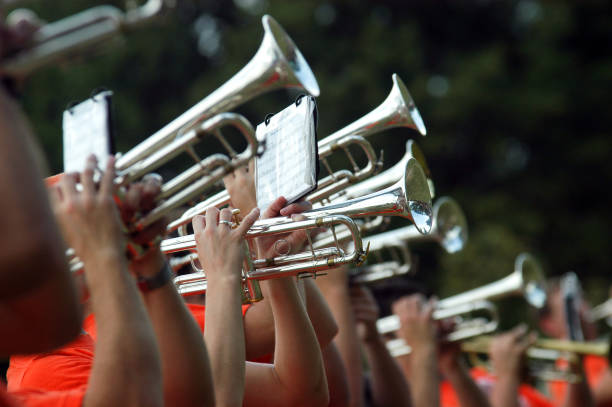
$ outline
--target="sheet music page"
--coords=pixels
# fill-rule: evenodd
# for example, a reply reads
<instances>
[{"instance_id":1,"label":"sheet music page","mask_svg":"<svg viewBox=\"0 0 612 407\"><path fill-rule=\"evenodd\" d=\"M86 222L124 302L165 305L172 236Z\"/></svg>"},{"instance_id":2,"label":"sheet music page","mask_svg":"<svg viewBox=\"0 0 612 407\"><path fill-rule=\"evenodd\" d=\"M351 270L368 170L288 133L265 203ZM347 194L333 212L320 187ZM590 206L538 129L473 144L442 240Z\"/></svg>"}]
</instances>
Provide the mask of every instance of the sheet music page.
<instances>
[{"instance_id":1,"label":"sheet music page","mask_svg":"<svg viewBox=\"0 0 612 407\"><path fill-rule=\"evenodd\" d=\"M105 168L108 157L111 153L111 149L109 121L109 101L105 96L110 96L111 92L103 92L63 112L63 148L64 172L79 172L83 171L87 157L93 153L98 158L99 168Z\"/></svg>"},{"instance_id":2,"label":"sheet music page","mask_svg":"<svg viewBox=\"0 0 612 407\"><path fill-rule=\"evenodd\" d=\"M299 105L293 104L270 118L268 125L264 122L258 125L256 132L259 141L265 140L265 151L261 156L256 158L255 169L256 191L258 208L263 212L277 197L284 196L290 202L298 199L316 187L316 139L314 115L315 109L315 101L310 97L302 97Z\"/></svg>"}]
</instances>

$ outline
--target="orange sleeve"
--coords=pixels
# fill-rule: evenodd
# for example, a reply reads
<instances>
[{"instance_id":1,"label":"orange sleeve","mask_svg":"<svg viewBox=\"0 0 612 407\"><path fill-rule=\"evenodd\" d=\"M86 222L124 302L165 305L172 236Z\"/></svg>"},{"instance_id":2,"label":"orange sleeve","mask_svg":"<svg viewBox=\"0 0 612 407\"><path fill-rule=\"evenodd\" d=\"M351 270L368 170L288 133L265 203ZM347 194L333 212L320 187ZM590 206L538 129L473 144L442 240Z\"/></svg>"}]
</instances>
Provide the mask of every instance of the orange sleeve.
<instances>
[{"instance_id":1,"label":"orange sleeve","mask_svg":"<svg viewBox=\"0 0 612 407\"><path fill-rule=\"evenodd\" d=\"M81 407L86 392L86 388L82 388L65 391L59 391L45 392L37 390L24 390L10 394L12 397L18 401L18 405L22 407Z\"/></svg>"}]
</instances>

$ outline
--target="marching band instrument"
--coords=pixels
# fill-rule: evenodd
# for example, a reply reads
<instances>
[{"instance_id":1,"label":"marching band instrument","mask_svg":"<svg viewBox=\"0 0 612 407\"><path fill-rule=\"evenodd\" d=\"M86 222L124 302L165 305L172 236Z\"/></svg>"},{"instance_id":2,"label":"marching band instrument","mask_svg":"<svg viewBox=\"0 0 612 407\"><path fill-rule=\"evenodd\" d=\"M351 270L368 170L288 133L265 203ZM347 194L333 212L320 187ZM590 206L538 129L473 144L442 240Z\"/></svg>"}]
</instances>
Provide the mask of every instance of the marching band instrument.
<instances>
[{"instance_id":1,"label":"marching band instrument","mask_svg":"<svg viewBox=\"0 0 612 407\"><path fill-rule=\"evenodd\" d=\"M319 146L318 155L319 159L328 169L330 174L318 182L317 190L305 199L311 200L311 196L324 190L328 194L342 189L346 186L365 178L375 173L382 164L377 159L376 154L368 141L359 136L347 136L336 142L323 146ZM169 224L167 230L170 231L178 230L180 235L186 235L186 227L196 215L204 214L207 208L212 206L217 207L222 207L230 204L230 197L228 191L224 190L197 204L183 213L179 218ZM327 163L327 158L337 150L342 150L349 159L353 166L353 170L341 170L333 172ZM359 148L364 154L367 160L367 164L362 168L358 166L349 150L353 146Z\"/></svg>"},{"instance_id":2,"label":"marching band instrument","mask_svg":"<svg viewBox=\"0 0 612 407\"><path fill-rule=\"evenodd\" d=\"M248 164L249 160L260 152L260 146L257 140L253 126L243 116L233 113L221 113L203 122L196 128L192 129L179 138L161 148L142 160L122 171L118 171L118 182L125 184L140 178L155 169L171 160L179 154L186 152L196 160L196 164L162 185L161 192L158 199L162 202L145 216L136 221L135 229L141 229L165 216L173 209L199 196L206 190L214 185L234 169ZM206 135L217 138L227 149L228 155L218 153L201 160L193 149L193 145L204 140ZM231 126L238 130L247 142L248 146L243 152L237 154L223 137L220 130L226 126Z\"/></svg>"},{"instance_id":3,"label":"marching band instrument","mask_svg":"<svg viewBox=\"0 0 612 407\"><path fill-rule=\"evenodd\" d=\"M291 225L296 228L303 222L311 222L303 225L311 225L313 221L319 223L316 227L322 227L326 225L316 220L322 217L341 215L350 218L356 218L374 215L401 216L412 220L423 233L427 233L431 227L431 201L426 179L420 166L414 158L407 163L404 178L401 182L384 190L373 194L336 205L313 209L302 213L306 221L293 221L285 217L257 220L246 236L255 237L258 231L275 231L279 225L286 229ZM291 255L291 259L308 260L307 267L300 264L281 265L271 271L251 273L250 278L271 278L289 272L295 272L296 268L307 269L316 272L319 263L311 264L317 253L328 253L333 256L337 256L344 252L337 244L335 248L314 249L311 244L310 253L300 253L296 255ZM195 239L193 235L187 235L176 238L167 239L162 242L161 248L164 253L191 250L195 249ZM360 253L362 245L357 226L352 222L339 222L350 229L354 237L353 241L354 247L352 253ZM324 261L326 268L339 266L348 262L340 263L333 259ZM265 264L267 260L254 260L255 265ZM279 266L279 260L275 260L274 264ZM363 260L363 255L358 257Z\"/></svg>"},{"instance_id":4,"label":"marching band instrument","mask_svg":"<svg viewBox=\"0 0 612 407\"><path fill-rule=\"evenodd\" d=\"M122 32L137 27L159 15L171 2L167 0L149 0L140 7L133 7L124 12L113 6L107 5L97 6L78 13L58 21L44 25L34 33L30 45L0 63L0 72L9 76L21 76L26 75L43 66L95 47L113 38ZM37 17L30 10L18 9L11 12L7 18L9 25L12 20L23 18L36 21Z\"/></svg>"},{"instance_id":5,"label":"marching band instrument","mask_svg":"<svg viewBox=\"0 0 612 407\"><path fill-rule=\"evenodd\" d=\"M407 162L403 179L391 187L375 193L338 204L312 209L301 214L310 218L329 215L345 215L351 218L367 217L375 215L398 216L410 219L422 233L428 233L431 228L431 201L425 176L419 164L414 158ZM260 220L256 221L254 226L263 227L285 222L285 217ZM178 237L186 246L181 250L187 250L195 248L195 241L193 235ZM161 244L164 248L164 242L170 243L174 239L168 239Z\"/></svg>"},{"instance_id":6,"label":"marching band instrument","mask_svg":"<svg viewBox=\"0 0 612 407\"><path fill-rule=\"evenodd\" d=\"M123 155L117 159L117 168L123 170L141 160L156 150L171 142L176 136L181 136L192 128L199 122L217 114L227 111L265 92L274 90L284 87L299 88L315 96L319 96L319 87L315 77L301 53L281 26L270 15L263 15L262 22L265 33L261 44L255 56L236 74L224 84L181 115Z\"/></svg>"},{"instance_id":7,"label":"marching band instrument","mask_svg":"<svg viewBox=\"0 0 612 407\"><path fill-rule=\"evenodd\" d=\"M407 88L399 76L395 72L392 76L393 86L387 98L375 109L360 119L341 129L321 140L323 145L332 143L349 134L366 137L374 133L384 130L396 127L409 127L415 129L422 135L426 136L426 129L419 112Z\"/></svg>"},{"instance_id":8,"label":"marching band instrument","mask_svg":"<svg viewBox=\"0 0 612 407\"><path fill-rule=\"evenodd\" d=\"M432 316L434 320L442 320L451 318L455 318L455 324L454 330L447 335L445 340L449 342L456 342L493 332L496 330L499 324L499 318L495 305L489 301L483 300L474 300L476 301L460 304L451 308L443 308L439 307L434 311ZM389 340L386 344L387 348L392 356L396 357L408 354L412 351L402 338ZM468 317L473 314L478 316Z\"/></svg>"},{"instance_id":9,"label":"marching band instrument","mask_svg":"<svg viewBox=\"0 0 612 407\"><path fill-rule=\"evenodd\" d=\"M612 327L612 298L592 308L589 313L588 317L589 321L593 322L597 322L601 320L605 320L608 325Z\"/></svg>"},{"instance_id":10,"label":"marching band instrument","mask_svg":"<svg viewBox=\"0 0 612 407\"><path fill-rule=\"evenodd\" d=\"M406 245L410 242L424 240L437 242L449 253L455 253L463 248L467 239L467 223L465 217L458 204L451 197L442 197L435 202L433 209L433 219L432 228L429 234L423 235L419 233L415 226L411 225L374 235L364 239L364 244L370 246L370 254L378 254L382 251L390 252L392 261L383 261L381 257L375 264L363 266L350 272L351 281L357 283L368 283L408 273L411 268L410 253Z\"/></svg>"},{"instance_id":11,"label":"marching band instrument","mask_svg":"<svg viewBox=\"0 0 612 407\"><path fill-rule=\"evenodd\" d=\"M311 247L309 252L283 255L272 258L252 260L250 269L244 271L244 281L261 280L292 275L316 275L318 272L350 263L357 264L365 259L366 253L363 249L357 227L349 217L342 215L322 215L295 221L290 218L275 218L273 224L262 225L260 221L256 222L249 230L246 235L247 239L286 233L298 230L305 230L322 227L334 227L341 224L353 231L353 237L354 249L347 253L339 247L316 250ZM188 295L206 292L206 279L204 271L179 276L174 280L179 292L183 295ZM195 244L193 236L182 236L177 238L165 240L162 244L162 252L169 253L193 249Z\"/></svg>"},{"instance_id":12,"label":"marching band instrument","mask_svg":"<svg viewBox=\"0 0 612 407\"><path fill-rule=\"evenodd\" d=\"M529 347L526 352L530 375L545 381L556 380L560 380L573 383L581 381L582 377L569 371L562 370L555 366L558 360L566 360L572 363L579 363L578 355L589 355L610 358L610 343L602 341L595 341L591 342L564 340L543 338L544 339L537 339L534 344ZM481 364L475 355L480 354L488 354L493 337L487 335L483 335L464 342L461 345L462 351L468 353L474 364Z\"/></svg>"},{"instance_id":13,"label":"marching band instrument","mask_svg":"<svg viewBox=\"0 0 612 407\"><path fill-rule=\"evenodd\" d=\"M400 161L388 169L368 179L348 187L335 196L328 197L328 201L336 202L346 199L350 199L368 194L386 187L395 183L403 177L403 172L407 162L411 159L416 159L421 166L426 176L432 199L434 196L434 188L429 169L424 155L419 147L413 140L406 141L406 152Z\"/></svg>"},{"instance_id":14,"label":"marching band instrument","mask_svg":"<svg viewBox=\"0 0 612 407\"><path fill-rule=\"evenodd\" d=\"M471 305L486 301L491 301L513 295L522 295L530 305L536 308L541 308L545 305L546 299L545 280L540 266L534 257L527 253L522 253L516 258L513 273L495 282L440 300L437 304L437 308L434 312L434 319L437 311L449 311L443 315L449 318L456 311L459 315L463 313L458 311L464 307L469 309ZM377 330L383 334L400 330L400 321L396 314L377 320ZM479 334L474 330L471 336L492 332L483 330ZM489 324L488 329L494 326Z\"/></svg>"},{"instance_id":15,"label":"marching band instrument","mask_svg":"<svg viewBox=\"0 0 612 407\"><path fill-rule=\"evenodd\" d=\"M402 126L415 127L424 135L426 131L419 113L407 89L397 74L393 74L392 79L394 84L390 93L386 100L378 107L358 120L322 139L318 143L319 159L328 172L328 176L318 181L317 190L307 196L306 200L314 203L324 200L333 201L328 198L341 192L346 188L371 176L382 166L370 144L362 138L394 127ZM370 193L398 182L403 177L403 171L409 158L414 157L419 161L427 177L432 198L434 190L430 172L423 153L414 142L410 141L407 144L407 152L402 159L391 169L385 172L387 182L360 194L353 194L348 198L354 198ZM168 225L168 231L179 229L179 234L185 234L185 229L180 227L187 225L195 215L204 213L207 208L212 206L221 207L230 204L230 196L225 190L218 193L185 212L180 218ZM335 151L340 149L344 151L352 166L352 170L333 171L328 163L327 158ZM351 145L359 146L368 160L367 166L360 168L347 148ZM391 174L393 181L389 182Z\"/></svg>"}]
</instances>

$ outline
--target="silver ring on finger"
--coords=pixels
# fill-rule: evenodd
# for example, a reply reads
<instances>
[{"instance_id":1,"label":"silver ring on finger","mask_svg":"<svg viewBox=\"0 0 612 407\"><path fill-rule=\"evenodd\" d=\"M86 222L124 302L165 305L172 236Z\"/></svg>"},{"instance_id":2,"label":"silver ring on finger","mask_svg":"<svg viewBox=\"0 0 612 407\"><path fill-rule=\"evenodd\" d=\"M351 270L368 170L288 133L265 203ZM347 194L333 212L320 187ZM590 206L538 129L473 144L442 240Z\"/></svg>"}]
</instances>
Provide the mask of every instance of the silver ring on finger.
<instances>
[{"instance_id":1,"label":"silver ring on finger","mask_svg":"<svg viewBox=\"0 0 612 407\"><path fill-rule=\"evenodd\" d=\"M233 227L233 222L228 220L219 220L219 224L226 224L231 230Z\"/></svg>"}]
</instances>

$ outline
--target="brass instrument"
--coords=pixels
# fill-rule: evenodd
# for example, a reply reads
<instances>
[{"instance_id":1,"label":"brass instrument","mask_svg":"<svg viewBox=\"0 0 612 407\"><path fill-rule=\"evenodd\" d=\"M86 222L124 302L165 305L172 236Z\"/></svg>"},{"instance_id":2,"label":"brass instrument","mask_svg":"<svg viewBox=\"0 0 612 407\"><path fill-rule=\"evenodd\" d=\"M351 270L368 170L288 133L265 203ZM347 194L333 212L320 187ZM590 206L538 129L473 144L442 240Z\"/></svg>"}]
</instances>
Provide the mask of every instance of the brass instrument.
<instances>
[{"instance_id":1,"label":"brass instrument","mask_svg":"<svg viewBox=\"0 0 612 407\"><path fill-rule=\"evenodd\" d=\"M444 312L444 318L463 314L464 309L468 309L476 304L480 304L484 301L491 301L514 295L522 295L530 305L536 308L544 307L546 300L545 282L541 268L539 264L534 257L527 253L522 253L515 259L514 271L510 275L495 282L440 300L434 313L434 319L437 311ZM394 332L400 329L400 322L396 314L377 320L377 330L383 334ZM457 334L462 339L492 332L490 329L497 325L492 323L481 330L472 330L469 335ZM449 339L457 338L449 335Z\"/></svg>"},{"instance_id":2,"label":"brass instrument","mask_svg":"<svg viewBox=\"0 0 612 407\"><path fill-rule=\"evenodd\" d=\"M351 270L351 281L358 283L369 283L408 273L411 269L410 260L410 253L407 247L408 243L416 241L436 241L449 253L454 253L463 249L468 237L467 222L459 205L451 197L442 197L437 200L433 208L433 221L432 228L429 234L420 234L415 226L411 225L364 238L364 245L369 245L371 254L377 255L381 251L385 250L391 253L392 261L383 261L382 258L375 264L363 266L358 269ZM335 236L327 234L315 240L314 247L318 248L325 247L334 243L334 239L342 244L349 240L350 234L341 229ZM363 234L364 230L371 230L370 224L358 225Z\"/></svg>"},{"instance_id":3,"label":"brass instrument","mask_svg":"<svg viewBox=\"0 0 612 407\"><path fill-rule=\"evenodd\" d=\"M434 311L432 316L434 320L441 320L451 318L455 319L455 326L454 331L448 334L445 340L449 342L456 342L495 331L499 324L499 318L495 305L489 301L483 300L477 300L472 302L461 304L452 308L439 308ZM386 344L387 348L392 356L397 357L409 354L411 350L410 346L406 344L402 338L389 340ZM382 330L379 325L379 332Z\"/></svg>"},{"instance_id":4,"label":"brass instrument","mask_svg":"<svg viewBox=\"0 0 612 407\"><path fill-rule=\"evenodd\" d=\"M41 67L96 47L112 39L121 33L139 26L155 18L166 8L173 3L167 0L148 0L144 5L129 8L124 12L113 6L107 5L97 6L78 13L58 21L44 25L35 32L30 45L16 54L0 62L0 73L9 76L24 76ZM31 10L18 9L11 12L7 18L8 23L22 17L35 21L39 20Z\"/></svg>"},{"instance_id":5,"label":"brass instrument","mask_svg":"<svg viewBox=\"0 0 612 407\"><path fill-rule=\"evenodd\" d=\"M434 198L434 186L428 166L423 153L416 143L410 139L406 144L406 152L400 161L390 168L377 175L356 184L351 185L335 194L324 196L324 200L314 205L323 205L327 202L341 202L347 199L351 199L371 193L398 182L402 177L407 162L411 159L416 159L422 167L427 179L431 197ZM362 233L368 232L374 230L383 223L383 219L370 219L363 221L359 224ZM317 236L315 240L315 246L322 247L332 243L335 238L328 233ZM341 230L337 232L337 238L341 241L349 236L346 231Z\"/></svg>"},{"instance_id":6,"label":"brass instrument","mask_svg":"<svg viewBox=\"0 0 612 407\"><path fill-rule=\"evenodd\" d=\"M301 89L315 96L319 96L319 87L315 77L301 53L281 26L270 15L263 15L262 22L265 33L261 44L256 54L241 70L225 83L177 118L149 137L126 153L117 160L117 169L124 170L147 156L193 128L198 123L220 113L225 112L263 93L284 87Z\"/></svg>"},{"instance_id":7,"label":"brass instrument","mask_svg":"<svg viewBox=\"0 0 612 407\"><path fill-rule=\"evenodd\" d=\"M403 177L403 172L407 162L411 159L416 159L422 167L427 179L431 197L435 197L435 190L430 170L429 169L423 152L413 140L406 141L406 152L402 158L394 165L390 168L362 182L349 186L336 195L327 197L329 201L336 202L365 195L389 186L397 182Z\"/></svg>"},{"instance_id":8,"label":"brass instrument","mask_svg":"<svg viewBox=\"0 0 612 407\"><path fill-rule=\"evenodd\" d=\"M604 302L592 308L588 314L588 318L590 322L597 322L601 320L605 320L605 321L608 326L612 326L612 299L609 299Z\"/></svg>"},{"instance_id":9,"label":"brass instrument","mask_svg":"<svg viewBox=\"0 0 612 407\"><path fill-rule=\"evenodd\" d=\"M589 355L610 358L610 346L609 342L601 341L594 341L590 342L552 339L545 338L537 339L534 344L527 349L526 354L531 375L545 381L554 380L561 380L574 383L583 379L581 377L568 371L561 370L554 364L559 360L566 360L572 363L579 363L578 355ZM468 353L471 357L472 363L477 364L481 364L476 357L477 354L488 354L493 338L487 334L464 342L461 345L462 351Z\"/></svg>"},{"instance_id":10,"label":"brass instrument","mask_svg":"<svg viewBox=\"0 0 612 407\"><path fill-rule=\"evenodd\" d=\"M425 135L426 131L418 110L403 82L396 73L392 75L393 85L391 92L382 104L358 120L322 139L318 143L319 159L328 172L328 176L318 181L317 190L308 195L305 199L311 202L332 201L331 196L339 194L348 187L371 176L381 168L382 162L376 159L376 155L370 144L363 138L378 132L400 126L417 128L421 134ZM427 177L431 196L434 190L430 172L423 153L414 142L410 141L407 144L407 152L402 159L393 168L393 181L359 194L354 194L348 198L356 198L394 184L401 180L408 159L412 157L417 159L421 165ZM230 197L227 191L223 190L195 206L184 213L181 218L169 224L168 231L179 230L179 234L186 234L184 226L191 222L193 216L204 213L207 208L212 206L219 207L229 205ZM326 159L335 151L340 149L344 151L352 166L352 170L345 170L333 171ZM359 168L353 157L347 149L352 145L356 145L360 147L369 161L364 168ZM348 239L350 233L345 232Z\"/></svg>"},{"instance_id":11,"label":"brass instrument","mask_svg":"<svg viewBox=\"0 0 612 407\"><path fill-rule=\"evenodd\" d=\"M377 159L376 154L368 141L362 137L349 135L338 141L338 142L319 147L318 154L319 159L328 169L331 174L318 182L318 187L314 194L321 190L330 191L335 191L341 189L357 180L363 179L374 173L382 165ZM169 224L167 230L170 232L178 229L180 235L186 235L186 227L196 215L204 214L207 208L214 206L220 208L230 204L230 197L227 191L223 190L199 203L185 212L177 219ZM327 163L327 158L337 150L342 150L353 164L353 170L341 170L333 172ZM368 162L362 169L357 165L349 149L351 147L357 147L363 152ZM311 194L306 199L311 200Z\"/></svg>"},{"instance_id":12,"label":"brass instrument","mask_svg":"<svg viewBox=\"0 0 612 407\"><path fill-rule=\"evenodd\" d=\"M273 18L266 15L262 19L265 31L264 38L257 53L247 65L231 79L211 94L157 132L125 154L118 157L116 164L121 182L126 183L134 180L163 164L182 152L187 152L194 158L196 164L163 185L159 199L164 201L148 214L137 221L135 228L139 229L151 224L167 214L173 209L196 198L236 168L247 164L249 160L261 151L252 125L242 116L225 111L264 92L282 87L299 87L315 95L319 92L317 82L304 59L289 37ZM214 154L202 160L198 158L192 146L201 139L204 134L209 134L216 138L227 151L227 155L221 154ZM225 126L234 126L245 138L249 146L245 151L237 154L221 134L220 129Z\"/></svg>"},{"instance_id":13,"label":"brass instrument","mask_svg":"<svg viewBox=\"0 0 612 407\"><path fill-rule=\"evenodd\" d=\"M196 198L236 168L247 165L250 160L260 152L260 145L257 140L253 126L242 116L235 113L221 113L205 121L195 128L187 132L181 137L153 152L147 157L124 170L118 171L118 183L125 184L138 179L171 160L179 154L187 153L195 160L196 164L163 184L158 198L160 202L151 212L136 221L135 229L141 229L153 223L166 215L172 210ZM200 159L192 148L195 144L206 140L206 136L218 139L227 151L227 155L219 153ZM248 146L243 152L237 154L223 136L220 129L230 126L238 130L247 142Z\"/></svg>"},{"instance_id":14,"label":"brass instrument","mask_svg":"<svg viewBox=\"0 0 612 407\"><path fill-rule=\"evenodd\" d=\"M401 216L412 220L425 233L431 228L431 201L426 179L418 162L413 159L407 163L404 179L399 183L384 190L373 194L336 205L313 209L302 214L306 218L305 225L309 225L318 218L339 215L355 218L374 215ZM166 253L188 250L193 250L195 246L195 239L192 234L164 240L161 245L162 251ZM250 236L255 238L258 231L276 230L278 226L299 225L300 223L284 217L258 220L251 229ZM311 265L303 266L298 264L288 265L280 265L276 259L273 263L279 267L262 275L262 272L249 272L249 278L271 278L295 271L297 267L307 268L316 272L316 268ZM293 255L292 259L306 260L311 261L317 253L328 253L335 257L344 252L339 245L332 248L314 249L311 244L310 252ZM359 244L351 251L357 253L361 251L361 242L358 229L354 222L342 224L349 228L354 237L353 244ZM335 267L348 262L341 263L333 259L325 261L326 268ZM266 260L254 260L256 266L261 263L265 264ZM317 227L326 226L320 223ZM363 261L363 255L358 257Z\"/></svg>"},{"instance_id":15,"label":"brass instrument","mask_svg":"<svg viewBox=\"0 0 612 407\"><path fill-rule=\"evenodd\" d=\"M365 137L384 130L396 127L407 127L415 129L422 135L426 136L426 129L419 112L408 90L403 82L395 72L392 76L393 86L387 98L375 109L360 119L341 129L321 140L321 144L329 144L337 141L347 135L359 135Z\"/></svg>"},{"instance_id":16,"label":"brass instrument","mask_svg":"<svg viewBox=\"0 0 612 407\"><path fill-rule=\"evenodd\" d=\"M316 250L311 247L310 251L296 254L283 255L273 258L252 260L250 267L243 271L244 283L251 283L255 281L293 275L304 276L316 275L322 271L345 264L359 264L365 259L366 254L362 246L358 230L354 223L349 217L342 215L330 215L323 214L315 216L298 221L291 220L291 218L274 218L274 223L262 225L261 221L255 223L246 234L246 239L252 239L260 237L287 233L297 230L307 230L322 227L334 227L341 224L353 231L353 250L346 252L339 247ZM174 281L179 292L183 295L189 295L202 293L206 291L206 277L204 271L176 277ZM193 236L182 236L177 238L163 240L162 245L162 252L170 253L194 249L195 243ZM257 299L251 295L249 300L253 301Z\"/></svg>"}]
</instances>

